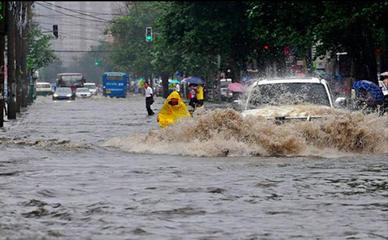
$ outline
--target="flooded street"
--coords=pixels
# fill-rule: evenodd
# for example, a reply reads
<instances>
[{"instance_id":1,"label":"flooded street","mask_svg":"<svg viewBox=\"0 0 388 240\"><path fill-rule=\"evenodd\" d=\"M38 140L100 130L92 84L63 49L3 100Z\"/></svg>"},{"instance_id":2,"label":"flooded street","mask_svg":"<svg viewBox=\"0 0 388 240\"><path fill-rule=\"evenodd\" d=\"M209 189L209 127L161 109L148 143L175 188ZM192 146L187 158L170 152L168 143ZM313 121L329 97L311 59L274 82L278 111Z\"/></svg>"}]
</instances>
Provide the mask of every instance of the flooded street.
<instances>
[{"instance_id":1,"label":"flooded street","mask_svg":"<svg viewBox=\"0 0 388 240\"><path fill-rule=\"evenodd\" d=\"M40 97L16 121L7 122L0 136L0 239L194 239L388 239L388 152L378 152L371 154L341 153L335 152L311 156L296 154L288 157L262 154L255 156L234 153L225 157L215 157L211 154L200 157L184 153L184 145L172 145L168 151L158 149L158 145L135 145L125 148L122 141L129 141L139 134L143 137L152 129L159 129L155 117L147 117L143 96L130 96L125 99L112 99L98 96L91 99L77 99L73 101L52 101L50 97ZM162 99L158 98L153 106L155 112L162 106ZM116 147L112 147L117 137L122 140Z\"/></svg>"}]
</instances>

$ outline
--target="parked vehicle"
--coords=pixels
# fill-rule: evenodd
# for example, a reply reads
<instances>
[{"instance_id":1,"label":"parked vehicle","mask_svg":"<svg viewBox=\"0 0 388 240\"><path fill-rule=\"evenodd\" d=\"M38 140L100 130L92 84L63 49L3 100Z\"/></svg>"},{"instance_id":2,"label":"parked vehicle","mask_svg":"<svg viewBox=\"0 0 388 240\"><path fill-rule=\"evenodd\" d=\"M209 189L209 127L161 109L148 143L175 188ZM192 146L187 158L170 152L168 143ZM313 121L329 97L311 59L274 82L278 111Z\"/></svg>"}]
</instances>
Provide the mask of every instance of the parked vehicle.
<instances>
[{"instance_id":1,"label":"parked vehicle","mask_svg":"<svg viewBox=\"0 0 388 240\"><path fill-rule=\"evenodd\" d=\"M89 89L90 93L93 95L97 95L97 87L95 83L84 83L84 87Z\"/></svg>"},{"instance_id":2,"label":"parked vehicle","mask_svg":"<svg viewBox=\"0 0 388 240\"><path fill-rule=\"evenodd\" d=\"M53 93L52 88L50 83L48 82L36 82L36 95L45 96L54 94Z\"/></svg>"},{"instance_id":3,"label":"parked vehicle","mask_svg":"<svg viewBox=\"0 0 388 240\"><path fill-rule=\"evenodd\" d=\"M85 88L77 88L76 93L76 97L83 98L88 98L92 96L92 94L88 88L84 87Z\"/></svg>"},{"instance_id":4,"label":"parked vehicle","mask_svg":"<svg viewBox=\"0 0 388 240\"><path fill-rule=\"evenodd\" d=\"M289 79L266 79L256 81L250 88L248 97L244 105L242 114L245 116L260 116L269 119L282 120L290 120L294 119L307 120L311 120L315 118L320 118L331 111L334 106L331 91L328 84L325 80L316 78L291 78Z\"/></svg>"},{"instance_id":5,"label":"parked vehicle","mask_svg":"<svg viewBox=\"0 0 388 240\"><path fill-rule=\"evenodd\" d=\"M70 87L57 87L52 97L53 100L75 100L75 94Z\"/></svg>"}]
</instances>

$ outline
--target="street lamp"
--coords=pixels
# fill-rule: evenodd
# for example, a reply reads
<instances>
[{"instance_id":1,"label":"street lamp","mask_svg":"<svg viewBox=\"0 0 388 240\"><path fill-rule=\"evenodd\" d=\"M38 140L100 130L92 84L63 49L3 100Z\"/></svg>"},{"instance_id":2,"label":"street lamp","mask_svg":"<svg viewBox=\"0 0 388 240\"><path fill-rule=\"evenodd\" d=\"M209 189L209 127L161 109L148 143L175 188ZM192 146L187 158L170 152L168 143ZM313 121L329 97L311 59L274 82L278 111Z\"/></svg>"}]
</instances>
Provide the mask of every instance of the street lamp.
<instances>
[{"instance_id":1,"label":"street lamp","mask_svg":"<svg viewBox=\"0 0 388 240\"><path fill-rule=\"evenodd\" d=\"M336 74L337 76L339 75L340 65L339 67L340 61L340 56L349 54L346 52L338 52L336 53L337 59L338 64L337 62Z\"/></svg>"},{"instance_id":2,"label":"street lamp","mask_svg":"<svg viewBox=\"0 0 388 240\"><path fill-rule=\"evenodd\" d=\"M336 53L337 57L337 60L338 62L340 58L338 57L342 55L346 55L349 53L345 52L338 52Z\"/></svg>"}]
</instances>

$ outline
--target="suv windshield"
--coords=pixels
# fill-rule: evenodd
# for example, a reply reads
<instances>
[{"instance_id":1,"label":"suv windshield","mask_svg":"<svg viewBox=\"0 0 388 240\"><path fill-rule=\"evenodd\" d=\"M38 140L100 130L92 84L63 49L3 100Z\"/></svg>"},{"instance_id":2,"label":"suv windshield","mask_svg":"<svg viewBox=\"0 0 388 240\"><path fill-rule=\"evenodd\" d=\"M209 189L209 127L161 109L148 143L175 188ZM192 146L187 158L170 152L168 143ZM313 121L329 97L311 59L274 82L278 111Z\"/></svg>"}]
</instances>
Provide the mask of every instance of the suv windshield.
<instances>
[{"instance_id":1,"label":"suv windshield","mask_svg":"<svg viewBox=\"0 0 388 240\"><path fill-rule=\"evenodd\" d=\"M69 88L57 88L56 91L57 93L70 94L72 93L71 89Z\"/></svg>"},{"instance_id":2,"label":"suv windshield","mask_svg":"<svg viewBox=\"0 0 388 240\"><path fill-rule=\"evenodd\" d=\"M82 80L82 76L80 75L64 75L59 78L65 81L71 81L75 82L80 81Z\"/></svg>"},{"instance_id":3,"label":"suv windshield","mask_svg":"<svg viewBox=\"0 0 388 240\"><path fill-rule=\"evenodd\" d=\"M80 92L87 92L88 94L89 90L88 88L79 88L75 91Z\"/></svg>"},{"instance_id":4,"label":"suv windshield","mask_svg":"<svg viewBox=\"0 0 388 240\"><path fill-rule=\"evenodd\" d=\"M259 107L263 105L281 105L306 104L313 104L330 106L330 102L325 88L323 84L313 83L275 83L273 84L269 84L257 85L253 90L249 100L248 108L253 109Z\"/></svg>"},{"instance_id":5,"label":"suv windshield","mask_svg":"<svg viewBox=\"0 0 388 240\"><path fill-rule=\"evenodd\" d=\"M84 87L90 89L96 89L96 86L94 85L85 85L84 83Z\"/></svg>"},{"instance_id":6,"label":"suv windshield","mask_svg":"<svg viewBox=\"0 0 388 240\"><path fill-rule=\"evenodd\" d=\"M51 85L49 84L37 84L37 88L51 88Z\"/></svg>"}]
</instances>

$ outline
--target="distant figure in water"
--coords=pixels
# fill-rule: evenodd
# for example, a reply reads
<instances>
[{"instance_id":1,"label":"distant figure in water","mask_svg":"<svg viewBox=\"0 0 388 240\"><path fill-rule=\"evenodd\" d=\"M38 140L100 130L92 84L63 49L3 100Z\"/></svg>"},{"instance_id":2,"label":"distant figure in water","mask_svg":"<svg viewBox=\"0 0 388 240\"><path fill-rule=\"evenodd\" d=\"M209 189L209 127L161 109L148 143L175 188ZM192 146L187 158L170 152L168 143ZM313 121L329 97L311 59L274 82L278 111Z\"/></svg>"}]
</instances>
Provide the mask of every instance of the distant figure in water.
<instances>
[{"instance_id":1,"label":"distant figure in water","mask_svg":"<svg viewBox=\"0 0 388 240\"><path fill-rule=\"evenodd\" d=\"M164 102L162 107L159 112L157 116L157 120L161 129L169 125L174 123L179 119L185 117L189 117L191 116L187 109L186 105L185 104L182 100L178 92L177 91L173 91L167 98Z\"/></svg>"},{"instance_id":2,"label":"distant figure in water","mask_svg":"<svg viewBox=\"0 0 388 240\"><path fill-rule=\"evenodd\" d=\"M375 108L378 105L382 105L384 102L384 96L382 91L379 87L379 86L372 82L365 80L360 80L353 83L353 88L355 89L356 93L357 100L361 103L360 104L364 103L369 107Z\"/></svg>"},{"instance_id":3,"label":"distant figure in water","mask_svg":"<svg viewBox=\"0 0 388 240\"><path fill-rule=\"evenodd\" d=\"M189 85L189 89L188 98L190 101L189 100L189 104L192 108L192 111L194 111L196 103L196 89L194 85Z\"/></svg>"}]
</instances>

